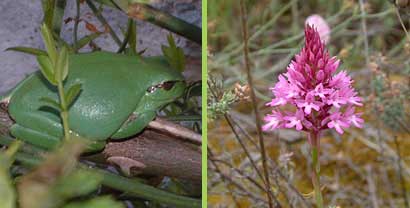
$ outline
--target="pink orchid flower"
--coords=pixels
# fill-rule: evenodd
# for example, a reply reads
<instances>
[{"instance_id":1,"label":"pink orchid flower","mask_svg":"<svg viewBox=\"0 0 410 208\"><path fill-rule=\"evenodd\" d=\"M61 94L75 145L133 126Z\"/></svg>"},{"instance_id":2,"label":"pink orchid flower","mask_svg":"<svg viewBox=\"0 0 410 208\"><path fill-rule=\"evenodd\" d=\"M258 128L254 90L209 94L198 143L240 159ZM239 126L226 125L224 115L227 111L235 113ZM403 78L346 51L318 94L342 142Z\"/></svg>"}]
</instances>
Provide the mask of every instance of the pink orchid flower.
<instances>
[{"instance_id":1,"label":"pink orchid flower","mask_svg":"<svg viewBox=\"0 0 410 208\"><path fill-rule=\"evenodd\" d=\"M275 97L266 105L274 108L272 114L268 114L264 119L266 123L263 129L265 131L271 131L280 128L294 128L299 131L313 132L317 134L321 131L326 129L333 128L340 134L344 134L344 129L349 128L352 124L358 128L362 128L363 120L360 113L355 113L355 106L362 106L362 100L352 86L353 81L345 70L335 74L339 66L340 62L336 57L331 57L325 47L325 43L321 41L321 37L319 32L308 24L305 29L305 45L302 49L291 62L287 68L287 72L279 75L279 80L271 90ZM292 105L296 108L295 112L287 112L284 117L279 107Z\"/></svg>"}]
</instances>

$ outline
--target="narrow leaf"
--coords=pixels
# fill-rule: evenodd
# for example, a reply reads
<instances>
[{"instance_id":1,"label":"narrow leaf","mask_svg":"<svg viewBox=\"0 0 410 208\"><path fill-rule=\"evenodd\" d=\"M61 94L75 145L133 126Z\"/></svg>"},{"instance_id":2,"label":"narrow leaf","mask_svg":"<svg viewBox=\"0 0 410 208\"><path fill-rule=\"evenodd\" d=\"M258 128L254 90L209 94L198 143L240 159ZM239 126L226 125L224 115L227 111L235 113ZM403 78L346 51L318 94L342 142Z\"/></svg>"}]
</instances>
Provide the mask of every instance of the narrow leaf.
<instances>
[{"instance_id":1,"label":"narrow leaf","mask_svg":"<svg viewBox=\"0 0 410 208\"><path fill-rule=\"evenodd\" d=\"M67 92L66 97L66 102L69 107L78 96L81 91L81 88L82 84L78 83L73 85L72 85Z\"/></svg>"},{"instance_id":2,"label":"narrow leaf","mask_svg":"<svg viewBox=\"0 0 410 208\"><path fill-rule=\"evenodd\" d=\"M42 97L41 96L40 101L46 103L47 105L48 106L53 108L59 111L61 111L61 108L59 103L51 98L47 97Z\"/></svg>"},{"instance_id":3,"label":"narrow leaf","mask_svg":"<svg viewBox=\"0 0 410 208\"><path fill-rule=\"evenodd\" d=\"M54 33L58 36L60 35L61 29L62 26L64 21L63 19L65 11L66 3L67 5L67 0L55 0L56 2L54 8L52 24L52 28Z\"/></svg>"},{"instance_id":4,"label":"narrow leaf","mask_svg":"<svg viewBox=\"0 0 410 208\"><path fill-rule=\"evenodd\" d=\"M175 41L172 35L170 33L167 37L168 42L171 48L176 48L176 46Z\"/></svg>"},{"instance_id":5,"label":"narrow leaf","mask_svg":"<svg viewBox=\"0 0 410 208\"><path fill-rule=\"evenodd\" d=\"M0 207L3 208L16 208L16 193L15 188L13 184L13 180L10 176L10 167L12 164L14 155L17 150L16 147L17 143L13 142L11 147L6 151L0 151L0 188L1 202Z\"/></svg>"},{"instance_id":6,"label":"narrow leaf","mask_svg":"<svg viewBox=\"0 0 410 208\"><path fill-rule=\"evenodd\" d=\"M84 37L77 41L76 45L74 46L72 47L74 47L74 51L76 51L87 45L89 43L99 37L102 33L98 32L99 33L94 33L90 35L88 35Z\"/></svg>"},{"instance_id":7,"label":"narrow leaf","mask_svg":"<svg viewBox=\"0 0 410 208\"><path fill-rule=\"evenodd\" d=\"M68 63L69 55L67 47L63 46L59 54L58 59L57 65L56 67L56 71L55 76L56 74L56 80L60 81L64 81L66 78L68 74L68 67L69 61Z\"/></svg>"},{"instance_id":8,"label":"narrow leaf","mask_svg":"<svg viewBox=\"0 0 410 208\"><path fill-rule=\"evenodd\" d=\"M40 69L43 75L51 84L56 85L57 85L57 81L56 81L54 73L53 68L51 61L48 56L40 55L41 56L37 56L37 60L40 66Z\"/></svg>"},{"instance_id":9,"label":"narrow leaf","mask_svg":"<svg viewBox=\"0 0 410 208\"><path fill-rule=\"evenodd\" d=\"M55 4L55 0L43 0L42 2L43 12L44 14L43 21L49 28L52 27L53 22L54 10Z\"/></svg>"},{"instance_id":10,"label":"narrow leaf","mask_svg":"<svg viewBox=\"0 0 410 208\"><path fill-rule=\"evenodd\" d=\"M53 64L57 62L57 58L58 54L57 53L55 41L53 38L52 32L50 30L46 24L43 24L41 27L41 31L44 42L46 49L51 61Z\"/></svg>"},{"instance_id":11,"label":"narrow leaf","mask_svg":"<svg viewBox=\"0 0 410 208\"><path fill-rule=\"evenodd\" d=\"M40 55L47 56L47 52L46 51L34 48L26 47L9 47L11 48L7 48L6 51L13 51L25 53L38 56Z\"/></svg>"},{"instance_id":12,"label":"narrow leaf","mask_svg":"<svg viewBox=\"0 0 410 208\"><path fill-rule=\"evenodd\" d=\"M169 64L175 69L181 71L183 71L185 67L185 57L182 48L176 46L175 42L171 34L170 36L169 34L168 39L169 47L163 45L162 47L162 51Z\"/></svg>"},{"instance_id":13,"label":"narrow leaf","mask_svg":"<svg viewBox=\"0 0 410 208\"><path fill-rule=\"evenodd\" d=\"M2 202L1 207L4 208L15 208L16 206L16 196L11 177L9 175L9 171L8 167L6 167L0 166L0 191L2 198ZM2 155L0 155L0 159L1 160L5 160L5 159L1 157L5 157ZM4 163L0 160L1 166Z\"/></svg>"}]
</instances>

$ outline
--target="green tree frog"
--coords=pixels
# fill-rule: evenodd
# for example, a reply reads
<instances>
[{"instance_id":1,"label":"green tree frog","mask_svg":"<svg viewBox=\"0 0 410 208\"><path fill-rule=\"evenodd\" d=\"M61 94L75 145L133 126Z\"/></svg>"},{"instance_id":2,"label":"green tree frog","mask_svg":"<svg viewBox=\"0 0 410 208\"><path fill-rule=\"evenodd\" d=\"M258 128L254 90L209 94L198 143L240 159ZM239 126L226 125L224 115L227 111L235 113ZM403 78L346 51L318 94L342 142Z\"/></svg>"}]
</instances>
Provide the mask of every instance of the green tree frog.
<instances>
[{"instance_id":1,"label":"green tree frog","mask_svg":"<svg viewBox=\"0 0 410 208\"><path fill-rule=\"evenodd\" d=\"M182 74L171 68L166 61L160 57L151 57L147 58L104 52L83 53L69 56L69 74L63 86L70 86L77 83L82 83L82 90L69 109L69 124L72 135L86 138L91 141L90 150L97 150L103 148L107 139L123 139L141 132L156 115L157 110L178 98L183 94L186 86ZM33 145L47 149L55 147L63 136L63 130L58 112L44 102L41 98L48 97L58 100L57 89L48 82L38 70L32 74L20 83L7 95L2 100L3 104L7 104L10 117L15 121L10 130L11 134L15 137Z\"/></svg>"}]
</instances>

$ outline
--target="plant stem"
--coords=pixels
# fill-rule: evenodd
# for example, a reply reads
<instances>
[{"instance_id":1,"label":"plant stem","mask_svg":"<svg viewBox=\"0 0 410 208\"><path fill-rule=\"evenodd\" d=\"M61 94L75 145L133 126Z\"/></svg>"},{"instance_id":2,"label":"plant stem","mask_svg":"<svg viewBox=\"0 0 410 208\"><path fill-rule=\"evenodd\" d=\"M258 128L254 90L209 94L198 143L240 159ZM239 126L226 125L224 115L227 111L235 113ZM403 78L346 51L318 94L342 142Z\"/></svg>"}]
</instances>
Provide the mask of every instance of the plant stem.
<instances>
[{"instance_id":1,"label":"plant stem","mask_svg":"<svg viewBox=\"0 0 410 208\"><path fill-rule=\"evenodd\" d=\"M201 200L191 198L170 193L136 181L136 180L125 178L121 176L110 173L104 170L97 169L87 168L88 171L100 174L103 176L102 184L108 187L125 192L131 195L137 196L145 199L160 202L167 204L174 205L177 207L201 207Z\"/></svg>"},{"instance_id":2,"label":"plant stem","mask_svg":"<svg viewBox=\"0 0 410 208\"><path fill-rule=\"evenodd\" d=\"M78 51L77 43L78 41L78 28L80 17L80 0L76 0L76 16L74 22L73 38L74 38L73 48L75 49L75 53L79 52Z\"/></svg>"},{"instance_id":3,"label":"plant stem","mask_svg":"<svg viewBox=\"0 0 410 208\"><path fill-rule=\"evenodd\" d=\"M310 139L312 158L312 170L313 168L312 175L312 181L314 188L316 203L317 207L319 208L323 208L323 200L321 191L320 186L320 163L318 162L319 154L319 142L318 133L316 132L311 132L309 136L310 136Z\"/></svg>"},{"instance_id":4,"label":"plant stem","mask_svg":"<svg viewBox=\"0 0 410 208\"><path fill-rule=\"evenodd\" d=\"M6 154L9 158L13 158L13 161L15 155L22 145L22 142L18 140L14 140L5 152L5 156Z\"/></svg>"},{"instance_id":5,"label":"plant stem","mask_svg":"<svg viewBox=\"0 0 410 208\"><path fill-rule=\"evenodd\" d=\"M247 78L250 88L250 95L252 102L252 108L255 115L256 129L259 139L261 154L262 164L264 173L265 181L265 185L269 208L273 208L273 200L276 198L272 198L271 191L271 186L270 182L267 162L263 135L261 131L261 126L259 114L255 93L252 74L250 70L250 62L248 54L249 54L248 43L249 39L248 34L247 21L247 17L245 5L244 0L240 0L240 12L241 16L242 30L244 46L243 50L244 54L244 58L245 66L247 74ZM276 203L277 207L281 207L277 200Z\"/></svg>"},{"instance_id":6,"label":"plant stem","mask_svg":"<svg viewBox=\"0 0 410 208\"><path fill-rule=\"evenodd\" d=\"M193 24L187 22L168 14L163 12L148 5L140 3L134 3L129 5L127 13L128 16L134 19L146 21L158 26L166 29L184 37L197 43L201 45L202 39L202 33L200 28Z\"/></svg>"},{"instance_id":7,"label":"plant stem","mask_svg":"<svg viewBox=\"0 0 410 208\"><path fill-rule=\"evenodd\" d=\"M58 82L58 89L60 100L61 110L60 115L62 120L64 132L64 138L67 142L68 141L70 136L69 133L68 114L68 107L66 103L65 93L64 90L63 85L63 81L61 80L59 81Z\"/></svg>"},{"instance_id":8,"label":"plant stem","mask_svg":"<svg viewBox=\"0 0 410 208\"><path fill-rule=\"evenodd\" d=\"M366 23L366 12L364 8L364 4L363 0L359 0L360 7L361 13L362 17L361 15L362 30L364 38L364 48L366 64L369 64L370 60L369 55L369 46L368 35Z\"/></svg>"},{"instance_id":9,"label":"plant stem","mask_svg":"<svg viewBox=\"0 0 410 208\"><path fill-rule=\"evenodd\" d=\"M112 28L108 23L101 13L93 3L91 0L86 0L86 2L87 4L94 14L104 27L107 27L112 38L116 43L119 47L120 47L122 43L118 36L117 36L115 32Z\"/></svg>"}]
</instances>

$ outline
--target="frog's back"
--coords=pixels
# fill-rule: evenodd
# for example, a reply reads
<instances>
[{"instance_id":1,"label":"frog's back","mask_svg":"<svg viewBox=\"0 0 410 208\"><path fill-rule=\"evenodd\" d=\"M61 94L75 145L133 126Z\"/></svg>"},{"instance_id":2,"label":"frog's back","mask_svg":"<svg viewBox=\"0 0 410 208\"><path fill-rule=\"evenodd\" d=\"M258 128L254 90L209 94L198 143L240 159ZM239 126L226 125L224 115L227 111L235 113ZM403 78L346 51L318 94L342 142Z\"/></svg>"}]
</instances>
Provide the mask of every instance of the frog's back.
<instances>
[{"instance_id":1,"label":"frog's back","mask_svg":"<svg viewBox=\"0 0 410 208\"><path fill-rule=\"evenodd\" d=\"M141 61L134 57L115 54L104 52L84 54L70 56L70 68L69 75L63 86L67 87L77 83L82 83L82 90L78 98L69 110L69 118L70 128L81 135L87 137L94 139L105 139L115 133L124 121L125 121L135 108L140 99L146 91L148 82L139 76L144 76L144 69L141 69ZM48 97L58 100L58 95L55 87L50 85L43 77L40 72L36 72L21 83L12 94L10 102L9 111L11 115L16 122L25 118L23 113L34 112L60 123L59 115L48 108L43 107L47 104L39 100L43 97ZM134 80L142 80L137 82Z\"/></svg>"}]
</instances>

